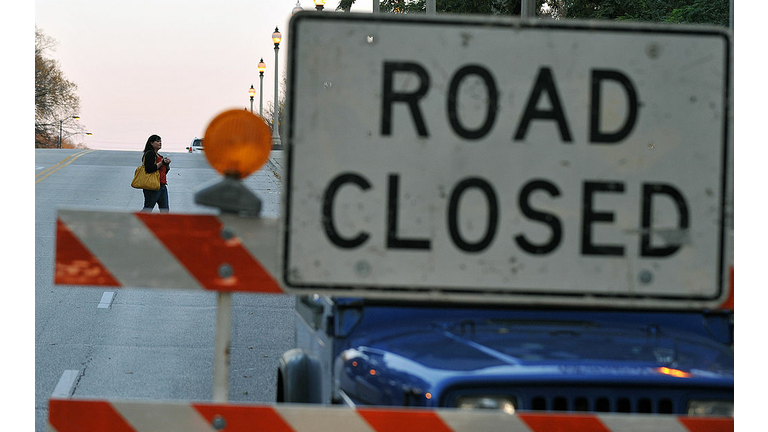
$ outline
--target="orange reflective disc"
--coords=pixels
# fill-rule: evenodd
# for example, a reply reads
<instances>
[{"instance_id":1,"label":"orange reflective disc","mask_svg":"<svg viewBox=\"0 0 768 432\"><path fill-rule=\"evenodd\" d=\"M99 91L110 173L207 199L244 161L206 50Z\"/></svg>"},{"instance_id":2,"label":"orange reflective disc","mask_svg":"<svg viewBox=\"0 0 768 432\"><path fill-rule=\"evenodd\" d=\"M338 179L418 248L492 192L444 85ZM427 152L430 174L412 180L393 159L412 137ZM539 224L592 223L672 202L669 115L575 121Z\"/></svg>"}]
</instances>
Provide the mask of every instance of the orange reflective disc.
<instances>
[{"instance_id":1,"label":"orange reflective disc","mask_svg":"<svg viewBox=\"0 0 768 432\"><path fill-rule=\"evenodd\" d=\"M206 130L204 136L205 149L204 153L210 165L221 174L233 176L241 179L256 171L267 161L271 148L271 132L269 126L258 116L244 110L229 110L218 115L211 121Z\"/></svg>"}]
</instances>

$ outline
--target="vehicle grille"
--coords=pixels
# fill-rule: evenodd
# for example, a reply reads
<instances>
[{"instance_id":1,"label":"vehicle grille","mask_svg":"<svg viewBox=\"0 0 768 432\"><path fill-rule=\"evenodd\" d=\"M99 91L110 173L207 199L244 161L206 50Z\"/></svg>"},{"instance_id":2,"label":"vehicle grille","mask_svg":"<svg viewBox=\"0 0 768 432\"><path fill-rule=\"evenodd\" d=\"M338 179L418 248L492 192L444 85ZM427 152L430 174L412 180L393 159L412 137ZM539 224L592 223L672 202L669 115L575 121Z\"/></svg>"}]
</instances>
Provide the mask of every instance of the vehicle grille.
<instances>
[{"instance_id":1,"label":"vehicle grille","mask_svg":"<svg viewBox=\"0 0 768 432\"><path fill-rule=\"evenodd\" d=\"M554 387L497 387L485 389L453 389L446 392L443 406L455 406L456 397L471 395L506 395L517 401L516 409L526 411L571 412L638 413L667 414L686 414L689 399L733 399L732 389L696 389L683 387L669 388L620 386L614 387L599 386L595 387L584 386L580 387L560 386Z\"/></svg>"},{"instance_id":2,"label":"vehicle grille","mask_svg":"<svg viewBox=\"0 0 768 432\"><path fill-rule=\"evenodd\" d=\"M535 411L564 411L589 412L646 413L671 414L675 412L675 404L671 398L638 397L624 397L590 396L583 395L575 396L550 396L539 395L530 397L527 409ZM522 405L519 409L525 409Z\"/></svg>"}]
</instances>

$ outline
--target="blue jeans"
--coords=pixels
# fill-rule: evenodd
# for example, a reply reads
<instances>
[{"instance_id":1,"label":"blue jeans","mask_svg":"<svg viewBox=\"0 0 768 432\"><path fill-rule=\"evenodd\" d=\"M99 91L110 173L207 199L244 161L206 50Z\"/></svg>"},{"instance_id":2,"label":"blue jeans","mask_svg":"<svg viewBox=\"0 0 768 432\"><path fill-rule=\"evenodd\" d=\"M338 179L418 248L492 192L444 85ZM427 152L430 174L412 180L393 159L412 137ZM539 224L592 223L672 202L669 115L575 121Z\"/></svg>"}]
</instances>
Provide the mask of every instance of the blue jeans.
<instances>
[{"instance_id":1,"label":"blue jeans","mask_svg":"<svg viewBox=\"0 0 768 432\"><path fill-rule=\"evenodd\" d=\"M166 185L163 183L158 191L147 190L143 190L144 196L144 206L142 211L147 212L152 212L156 204L161 212L169 212L169 206L168 191Z\"/></svg>"}]
</instances>

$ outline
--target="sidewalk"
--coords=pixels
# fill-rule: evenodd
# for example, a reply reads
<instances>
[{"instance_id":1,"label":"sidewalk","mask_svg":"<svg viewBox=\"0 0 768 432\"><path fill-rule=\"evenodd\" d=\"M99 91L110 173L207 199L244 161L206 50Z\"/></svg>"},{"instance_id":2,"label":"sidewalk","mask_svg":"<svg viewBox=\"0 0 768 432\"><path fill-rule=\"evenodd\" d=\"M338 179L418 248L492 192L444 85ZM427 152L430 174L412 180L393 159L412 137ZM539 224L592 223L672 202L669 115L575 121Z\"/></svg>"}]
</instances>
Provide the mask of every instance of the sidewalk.
<instances>
[{"instance_id":1,"label":"sidewalk","mask_svg":"<svg viewBox=\"0 0 768 432\"><path fill-rule=\"evenodd\" d=\"M267 161L267 165L272 171L278 175L278 178L282 178L283 174L283 160L284 150L272 150Z\"/></svg>"},{"instance_id":2,"label":"sidewalk","mask_svg":"<svg viewBox=\"0 0 768 432\"><path fill-rule=\"evenodd\" d=\"M268 159L268 163L272 163L274 168L280 172L282 171L284 150L272 150Z\"/></svg>"}]
</instances>

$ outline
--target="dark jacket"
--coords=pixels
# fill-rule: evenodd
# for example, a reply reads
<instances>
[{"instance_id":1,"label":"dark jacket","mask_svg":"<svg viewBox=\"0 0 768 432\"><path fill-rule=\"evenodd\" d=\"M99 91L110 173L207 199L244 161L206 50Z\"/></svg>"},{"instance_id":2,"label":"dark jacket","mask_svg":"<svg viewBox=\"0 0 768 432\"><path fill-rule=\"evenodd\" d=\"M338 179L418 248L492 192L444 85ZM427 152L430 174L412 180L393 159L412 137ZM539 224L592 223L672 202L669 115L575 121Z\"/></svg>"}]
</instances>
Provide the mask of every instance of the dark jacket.
<instances>
[{"instance_id":1,"label":"dark jacket","mask_svg":"<svg viewBox=\"0 0 768 432\"><path fill-rule=\"evenodd\" d=\"M158 170L156 163L157 156L163 157L152 150L148 150L148 151L144 153L144 165L146 173L151 173ZM166 172L170 170L170 165L166 165Z\"/></svg>"}]
</instances>

